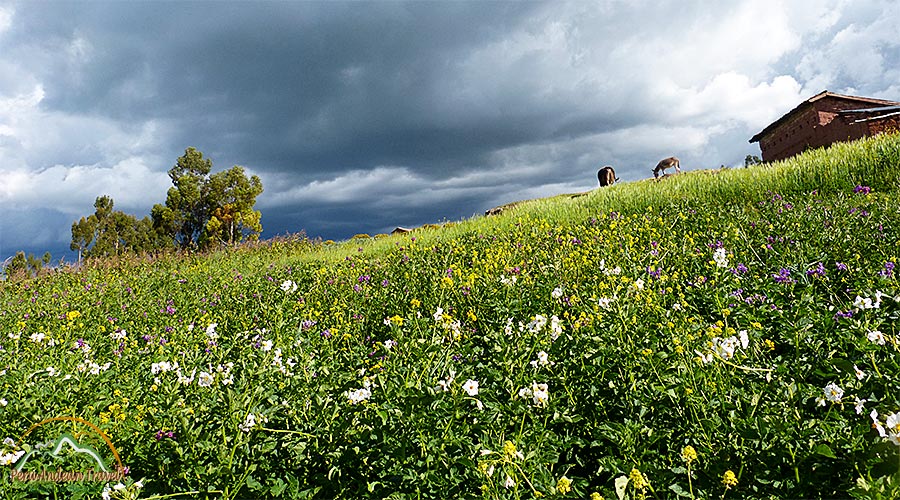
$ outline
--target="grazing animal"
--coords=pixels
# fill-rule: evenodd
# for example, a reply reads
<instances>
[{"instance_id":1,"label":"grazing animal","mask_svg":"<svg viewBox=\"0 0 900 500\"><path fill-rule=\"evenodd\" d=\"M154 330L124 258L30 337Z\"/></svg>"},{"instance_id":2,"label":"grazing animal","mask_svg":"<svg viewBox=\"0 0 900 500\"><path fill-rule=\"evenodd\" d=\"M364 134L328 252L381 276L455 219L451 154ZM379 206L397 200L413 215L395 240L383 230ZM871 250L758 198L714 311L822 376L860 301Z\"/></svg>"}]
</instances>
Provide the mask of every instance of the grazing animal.
<instances>
[{"instance_id":1,"label":"grazing animal","mask_svg":"<svg viewBox=\"0 0 900 500\"><path fill-rule=\"evenodd\" d=\"M612 166L607 165L598 170L598 179L600 187L610 186L620 179L615 176L615 172Z\"/></svg>"},{"instance_id":2,"label":"grazing animal","mask_svg":"<svg viewBox=\"0 0 900 500\"><path fill-rule=\"evenodd\" d=\"M664 174L666 169L674 167L676 173L680 173L680 163L677 157L672 157L661 160L653 170L654 178L659 178L661 172Z\"/></svg>"}]
</instances>

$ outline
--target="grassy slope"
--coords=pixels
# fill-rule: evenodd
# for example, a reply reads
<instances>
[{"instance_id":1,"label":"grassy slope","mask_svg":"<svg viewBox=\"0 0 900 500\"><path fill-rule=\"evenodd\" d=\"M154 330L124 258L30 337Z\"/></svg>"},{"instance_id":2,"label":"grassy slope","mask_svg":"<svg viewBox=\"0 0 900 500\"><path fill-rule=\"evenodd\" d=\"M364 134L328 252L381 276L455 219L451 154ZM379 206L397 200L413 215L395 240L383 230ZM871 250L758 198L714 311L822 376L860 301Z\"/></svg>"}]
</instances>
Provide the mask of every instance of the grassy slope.
<instances>
[{"instance_id":1,"label":"grassy slope","mask_svg":"<svg viewBox=\"0 0 900 500\"><path fill-rule=\"evenodd\" d=\"M237 252L85 270L24 283L3 283L2 332L19 333L0 350L6 407L0 411L0 431L20 436L22 423L65 412L96 421L118 442L135 474L149 477L148 490L166 494L207 488L239 496L314 493L322 497L525 497L558 493L562 475L572 479L578 497L597 492L613 499L615 480L636 469L647 475L653 489L637 490L634 474L628 494L719 496L754 498L823 497L846 493L859 477L876 477L896 469L897 452L869 428L871 420L854 412L852 394L885 414L900 410L896 339L882 347L865 339L876 328L895 339L897 281L883 275L885 262L896 262L900 137L890 136L809 152L794 160L750 169L687 173L658 182L625 183L575 198L564 196L522 203L508 213L396 237L312 248L292 241ZM213 389L152 379L148 363L177 359L187 369L210 370L227 361L236 364L234 386ZM729 361L697 362L713 345L746 329L750 342ZM91 377L76 368L88 358L70 348L81 337L93 346L91 361L113 366ZM877 290L888 295L879 310L858 310L848 320L835 314L854 310L855 295L874 297ZM844 404L819 407L815 401L831 381L846 389ZM259 348L266 339L299 365L290 376L274 367L273 351ZM560 317L563 331L557 340L533 323L538 315ZM551 396L546 408L517 393L546 382ZM370 402L352 406L345 395L368 381L375 384ZM236 430L250 412L267 415L269 423L249 434ZM66 391L56 390L60 381L40 374L49 364L78 382ZM689 482L680 453L688 443L700 453ZM210 349L202 332L212 322L219 326L218 344ZM471 379L482 384L477 399L466 395L462 384ZM718 269L711 257L721 244L730 266ZM736 473L739 485L727 490L721 482L726 469ZM27 339L39 332L58 340L58 348ZM296 295L284 294L277 285L288 278L299 285ZM130 333L123 347L108 337L118 327ZM554 364L543 368L530 364L542 350ZM175 440L155 440L158 430L173 430ZM434 387L454 372L448 393ZM856 185L871 186L873 195L853 194ZM869 375L856 381L852 366L859 365ZM507 441L524 455L502 452ZM503 488L504 475L511 475L517 486ZM510 287L498 281L515 275L519 281ZM440 322L431 317L439 306L446 314ZM76 309L82 317L60 319ZM610 310L599 303L614 298Z\"/></svg>"}]
</instances>

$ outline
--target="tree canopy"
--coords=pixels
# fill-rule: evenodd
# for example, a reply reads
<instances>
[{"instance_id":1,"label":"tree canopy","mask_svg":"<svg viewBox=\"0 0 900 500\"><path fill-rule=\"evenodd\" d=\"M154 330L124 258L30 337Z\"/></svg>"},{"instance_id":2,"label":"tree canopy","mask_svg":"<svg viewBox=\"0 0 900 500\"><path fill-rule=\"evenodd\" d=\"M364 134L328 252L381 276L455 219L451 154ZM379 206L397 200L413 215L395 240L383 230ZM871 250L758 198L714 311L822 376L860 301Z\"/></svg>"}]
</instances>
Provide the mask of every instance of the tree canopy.
<instances>
[{"instance_id":1,"label":"tree canopy","mask_svg":"<svg viewBox=\"0 0 900 500\"><path fill-rule=\"evenodd\" d=\"M97 197L94 204L95 213L87 217L83 217L72 225L72 240L70 244L70 249L79 252L79 257L101 257L118 256L130 252L140 252L152 250L155 246L156 241L151 222L148 217L138 220L135 216L119 211L113 210L114 200L106 195Z\"/></svg>"},{"instance_id":2,"label":"tree canopy","mask_svg":"<svg viewBox=\"0 0 900 500\"><path fill-rule=\"evenodd\" d=\"M173 185L168 191L165 203L153 205L150 216L139 220L135 216L113 210L114 202L110 196L99 196L94 203L95 212L72 223L71 249L79 252L79 258L116 256L131 252L137 253L172 247L184 249L207 248L218 245L233 245L245 240L257 240L262 230L261 213L254 209L256 199L263 191L262 183L258 176L247 177L243 167L235 166L228 170L210 175L213 162L194 148L188 148L168 172Z\"/></svg>"},{"instance_id":3,"label":"tree canopy","mask_svg":"<svg viewBox=\"0 0 900 500\"><path fill-rule=\"evenodd\" d=\"M258 176L247 177L243 167L235 166L228 170L211 175L212 161L194 148L188 148L168 173L173 185L168 192L165 204L156 204L152 210L153 227L162 235L181 248L206 247L218 244L232 245L241 241L257 239L262 230L261 213L253 209L257 196L263 192L263 186Z\"/></svg>"}]
</instances>

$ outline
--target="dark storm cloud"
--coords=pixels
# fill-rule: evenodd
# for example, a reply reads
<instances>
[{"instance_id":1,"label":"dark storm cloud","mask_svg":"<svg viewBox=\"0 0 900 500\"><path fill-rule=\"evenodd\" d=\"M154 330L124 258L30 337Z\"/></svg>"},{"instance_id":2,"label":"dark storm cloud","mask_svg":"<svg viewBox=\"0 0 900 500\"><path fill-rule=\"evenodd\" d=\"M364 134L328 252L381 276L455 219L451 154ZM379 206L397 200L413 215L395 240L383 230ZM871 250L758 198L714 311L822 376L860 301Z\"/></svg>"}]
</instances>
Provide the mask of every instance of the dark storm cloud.
<instances>
[{"instance_id":1,"label":"dark storm cloud","mask_svg":"<svg viewBox=\"0 0 900 500\"><path fill-rule=\"evenodd\" d=\"M258 202L267 236L306 229L311 236L338 239L357 233L380 233L397 226L463 218L509 201L594 188L596 168L609 162L626 182L646 177L659 159L676 153L688 169L738 165L752 149L745 140L800 101L825 89L892 99L900 98L900 50L891 21L900 15L900 8L889 1L788 3L772 0L711 3L691 1L664 2L16 2L0 6L0 171L0 202L17 208L15 220L0 221L1 254L53 241L64 250L71 221L90 212L96 195L112 195L118 208L142 217L165 196L169 181L165 173L189 145L202 150L218 170L238 164L261 177L266 189Z\"/></svg>"},{"instance_id":2,"label":"dark storm cloud","mask_svg":"<svg viewBox=\"0 0 900 500\"><path fill-rule=\"evenodd\" d=\"M37 73L48 82L44 106L66 112L90 111L121 121L155 118L172 120L178 136L207 147L208 155L252 159L256 169L313 168L321 172L388 164L416 164L437 173L449 166L462 167L476 162L481 155L496 148L528 141L541 133L536 126L511 125L510 116L464 104L466 117L451 124L443 100L453 96L441 95L463 58L472 48L499 39L516 20L528 14L537 4L487 3L474 8L456 3L361 3L339 4L303 3L203 3L192 4L170 3L127 3L30 5L21 13L32 30L28 35L59 43L75 38L88 45L91 54L75 72L69 63L47 64ZM544 121L526 111L514 113L537 125Z\"/></svg>"}]
</instances>

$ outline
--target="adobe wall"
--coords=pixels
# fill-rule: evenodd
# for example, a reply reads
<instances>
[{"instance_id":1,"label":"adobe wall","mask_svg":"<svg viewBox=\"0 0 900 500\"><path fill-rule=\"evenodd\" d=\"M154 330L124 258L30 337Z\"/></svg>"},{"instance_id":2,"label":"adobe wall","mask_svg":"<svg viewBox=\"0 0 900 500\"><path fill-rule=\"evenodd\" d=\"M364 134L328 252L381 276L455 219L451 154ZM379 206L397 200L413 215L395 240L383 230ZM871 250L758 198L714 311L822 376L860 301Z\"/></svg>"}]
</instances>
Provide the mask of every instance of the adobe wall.
<instances>
[{"instance_id":1,"label":"adobe wall","mask_svg":"<svg viewBox=\"0 0 900 500\"><path fill-rule=\"evenodd\" d=\"M806 150L829 146L835 142L852 140L879 133L885 130L900 130L900 116L872 122L852 123L860 117L839 115L840 111L879 106L875 104L868 105L861 103L829 98L825 98L810 105L768 133L765 138L760 138L760 147L763 161L767 162L789 158Z\"/></svg>"}]
</instances>

